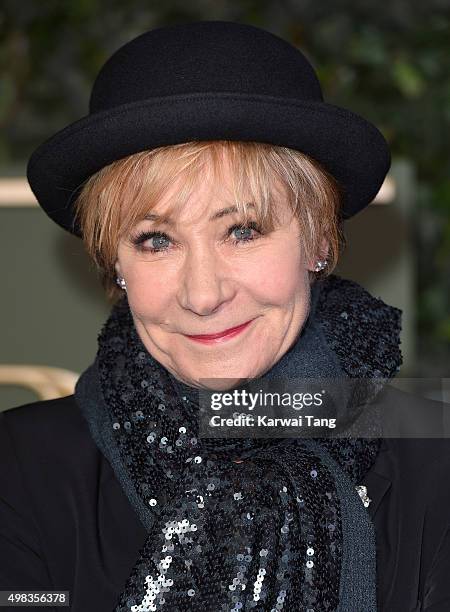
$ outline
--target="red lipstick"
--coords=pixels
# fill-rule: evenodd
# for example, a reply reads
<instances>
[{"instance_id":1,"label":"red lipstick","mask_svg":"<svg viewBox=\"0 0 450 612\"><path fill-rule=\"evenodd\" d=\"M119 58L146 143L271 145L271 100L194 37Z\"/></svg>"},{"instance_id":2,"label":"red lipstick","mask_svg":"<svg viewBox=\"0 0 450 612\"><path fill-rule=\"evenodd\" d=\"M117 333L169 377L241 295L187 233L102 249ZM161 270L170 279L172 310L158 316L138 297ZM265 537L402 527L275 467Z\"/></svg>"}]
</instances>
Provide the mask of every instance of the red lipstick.
<instances>
[{"instance_id":1,"label":"red lipstick","mask_svg":"<svg viewBox=\"0 0 450 612\"><path fill-rule=\"evenodd\" d=\"M230 328L221 332L214 334L190 335L185 336L195 341L207 344L211 344L225 341L237 335L246 329L250 324L254 320L250 320L245 323L236 327Z\"/></svg>"}]
</instances>

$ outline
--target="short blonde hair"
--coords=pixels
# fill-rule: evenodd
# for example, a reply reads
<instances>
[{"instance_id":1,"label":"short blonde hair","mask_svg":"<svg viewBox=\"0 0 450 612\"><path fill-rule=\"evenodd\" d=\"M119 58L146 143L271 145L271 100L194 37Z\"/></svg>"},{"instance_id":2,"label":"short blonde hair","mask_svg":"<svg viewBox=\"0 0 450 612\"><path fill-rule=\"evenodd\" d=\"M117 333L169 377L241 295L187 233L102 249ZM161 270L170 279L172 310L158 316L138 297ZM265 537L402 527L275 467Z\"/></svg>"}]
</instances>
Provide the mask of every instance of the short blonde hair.
<instances>
[{"instance_id":1,"label":"short blonde hair","mask_svg":"<svg viewBox=\"0 0 450 612\"><path fill-rule=\"evenodd\" d=\"M113 162L90 177L84 184L74 204L75 215L81 230L86 250L100 273L102 285L109 301L114 302L124 294L116 282L115 262L121 237L125 235L156 206L164 193L183 174L182 187L173 199L173 205L164 212L169 217L187 202L198 180L203 178L205 165L214 172L215 177L220 176L224 154L230 163L234 203L246 224L251 214L264 232L272 230L277 220L275 181L284 187L290 209L299 222L304 253L315 260L327 258L328 264L321 275L331 274L337 264L341 248L345 243L341 218L342 189L334 177L325 170L320 163L299 151L266 143L221 140L209 141L195 141L145 150ZM320 252L320 243L324 237L328 245L328 255ZM247 206L248 194L254 204L253 210ZM316 278L313 272L310 280Z\"/></svg>"}]
</instances>

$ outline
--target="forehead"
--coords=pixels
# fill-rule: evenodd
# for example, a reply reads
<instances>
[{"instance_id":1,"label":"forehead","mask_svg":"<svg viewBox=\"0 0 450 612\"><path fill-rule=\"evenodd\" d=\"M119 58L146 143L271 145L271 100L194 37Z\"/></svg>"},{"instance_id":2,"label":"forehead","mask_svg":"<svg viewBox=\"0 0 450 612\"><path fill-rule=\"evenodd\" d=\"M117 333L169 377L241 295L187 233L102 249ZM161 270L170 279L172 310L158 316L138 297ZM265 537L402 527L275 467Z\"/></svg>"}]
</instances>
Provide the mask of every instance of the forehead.
<instances>
[{"instance_id":1,"label":"forehead","mask_svg":"<svg viewBox=\"0 0 450 612\"><path fill-rule=\"evenodd\" d=\"M186 177L182 174L167 188L145 217L149 219L170 218L172 222L189 220L196 216L202 218L206 217L211 220L221 217L218 213L219 209L229 209L233 207L232 198L233 188L232 177L229 171L218 174L212 172L210 168L206 168L197 174ZM242 196L247 199L250 195L243 190Z\"/></svg>"},{"instance_id":2,"label":"forehead","mask_svg":"<svg viewBox=\"0 0 450 612\"><path fill-rule=\"evenodd\" d=\"M238 213L239 211L237 206L233 205L234 206L229 206L216 210L210 211L210 214L206 216L206 221L212 222L222 218L231 214ZM173 219L171 215L163 214L164 213L158 214L154 212L145 215L144 219L154 222L163 222L169 225L176 225L177 221L176 215ZM255 210L256 208L253 202L248 202L247 205L250 210Z\"/></svg>"},{"instance_id":3,"label":"forehead","mask_svg":"<svg viewBox=\"0 0 450 612\"><path fill-rule=\"evenodd\" d=\"M235 176L230 165L227 163L221 167L206 166L195 175L191 174L187 178L181 173L164 191L148 211L144 211L141 218L155 223L163 223L173 226L192 222L211 223L232 215L236 215L245 208L250 215L257 216L261 211L264 195L270 192L272 196L278 212L283 214L283 210L288 211L287 205L286 190L279 179L271 178L268 183L256 182L251 189L249 185L241 176Z\"/></svg>"}]
</instances>

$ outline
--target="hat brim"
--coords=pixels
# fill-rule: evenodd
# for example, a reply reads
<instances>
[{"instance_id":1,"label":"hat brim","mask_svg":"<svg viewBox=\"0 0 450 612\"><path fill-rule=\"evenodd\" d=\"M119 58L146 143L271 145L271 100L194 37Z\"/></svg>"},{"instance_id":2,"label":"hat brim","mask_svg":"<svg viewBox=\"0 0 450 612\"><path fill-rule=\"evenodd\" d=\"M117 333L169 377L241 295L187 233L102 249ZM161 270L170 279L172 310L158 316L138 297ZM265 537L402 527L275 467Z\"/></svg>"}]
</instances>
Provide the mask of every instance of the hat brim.
<instances>
[{"instance_id":1,"label":"hat brim","mask_svg":"<svg viewBox=\"0 0 450 612\"><path fill-rule=\"evenodd\" d=\"M380 131L364 118L346 109L323 102L280 99L272 96L225 93L204 94L200 93L157 98L127 104L83 117L55 134L36 149L28 160L27 175L30 186L40 205L52 220L71 233L81 237L81 230L73 221L72 205L85 181L100 169L114 161L146 149L197 140L231 140L263 142L299 150L317 160L337 179L344 192L342 218L348 219L364 208L375 198L391 165L391 157L388 145Z\"/></svg>"}]
</instances>

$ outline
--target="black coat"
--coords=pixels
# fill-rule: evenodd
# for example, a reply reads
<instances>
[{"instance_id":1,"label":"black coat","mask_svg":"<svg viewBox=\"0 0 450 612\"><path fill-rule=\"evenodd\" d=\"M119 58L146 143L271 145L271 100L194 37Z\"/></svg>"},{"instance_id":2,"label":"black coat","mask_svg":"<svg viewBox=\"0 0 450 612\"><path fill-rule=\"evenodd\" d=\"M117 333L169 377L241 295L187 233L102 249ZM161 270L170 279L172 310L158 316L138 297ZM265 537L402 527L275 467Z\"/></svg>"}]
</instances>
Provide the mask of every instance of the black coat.
<instances>
[{"instance_id":1,"label":"black coat","mask_svg":"<svg viewBox=\"0 0 450 612\"><path fill-rule=\"evenodd\" d=\"M72 395L60 399L35 402L0 413L0 590L65 590L70 592L71 610L78 612L111 612L148 535L121 488L110 465L93 442L86 423ZM375 525L377 544L377 583L378 609L382 612L450 612L450 439L386 438L383 442L376 462L364 480L371 502L367 510ZM401 415L411 407L408 395L395 390L394 401ZM437 415L441 408L438 402L421 400L431 413ZM52 610L47 607L30 609Z\"/></svg>"}]
</instances>

